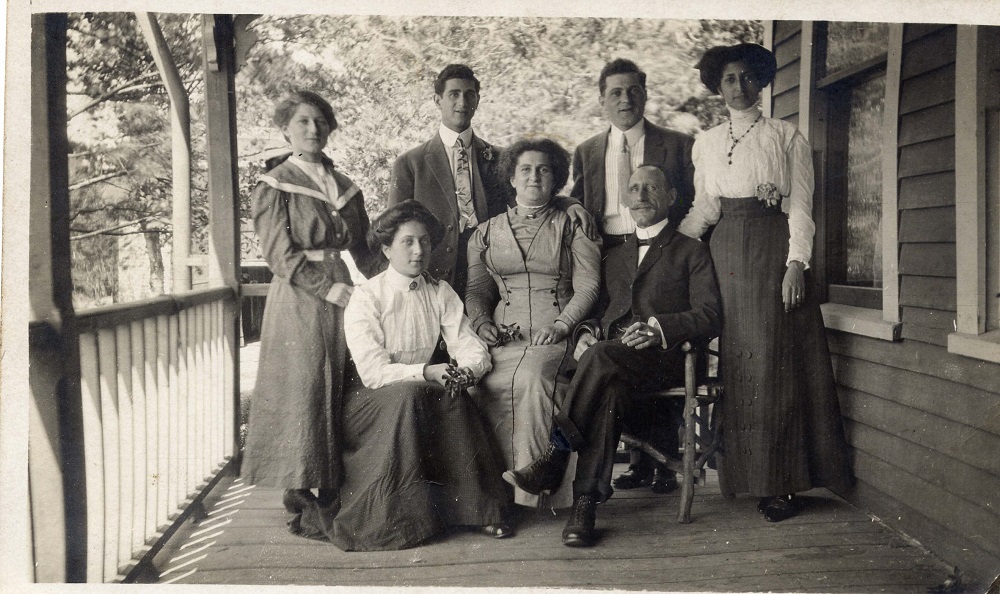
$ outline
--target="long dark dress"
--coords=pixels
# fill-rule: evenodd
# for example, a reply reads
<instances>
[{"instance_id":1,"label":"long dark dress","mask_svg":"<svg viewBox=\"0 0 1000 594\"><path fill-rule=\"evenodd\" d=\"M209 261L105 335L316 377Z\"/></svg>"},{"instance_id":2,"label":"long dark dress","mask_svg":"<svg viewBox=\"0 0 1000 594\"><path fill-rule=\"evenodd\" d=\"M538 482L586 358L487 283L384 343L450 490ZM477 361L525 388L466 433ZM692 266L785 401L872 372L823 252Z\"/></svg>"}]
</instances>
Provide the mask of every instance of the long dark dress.
<instances>
[{"instance_id":1,"label":"long dark dress","mask_svg":"<svg viewBox=\"0 0 1000 594\"><path fill-rule=\"evenodd\" d=\"M327 197L301 168L287 160L268 172L254 190L252 201L254 223L264 256L274 275L267 298L261 333L261 347L256 387L252 396L245 457L241 471L250 483L268 487L289 488L337 488L341 480L339 423L347 350L343 329L343 309L323 299L335 282L352 283L347 267L336 252L349 249L361 271L370 271L376 263L364 240L369 224L360 190L347 178L333 171L341 196ZM305 250L328 250L325 254Z\"/></svg>"},{"instance_id":2,"label":"long dark dress","mask_svg":"<svg viewBox=\"0 0 1000 594\"><path fill-rule=\"evenodd\" d=\"M345 399L343 417L345 481L340 489L340 511L313 504L304 509L298 529L305 536L327 539L343 550L393 550L416 546L450 526L483 526L499 522L508 491L501 477L503 467L488 438L485 424L467 393L450 397L439 384L423 381L422 372L441 336L460 367L469 367L479 377L490 368L488 351L469 326L458 297L448 284L417 277L415 289L408 289L412 280L390 269L357 288L345 313L348 341L361 381L353 383Z\"/></svg>"},{"instance_id":3,"label":"long dark dress","mask_svg":"<svg viewBox=\"0 0 1000 594\"><path fill-rule=\"evenodd\" d=\"M811 149L792 124L763 117L733 149L726 123L703 134L694 145L696 197L692 211L679 227L681 232L696 238L711 224L717 223L710 244L723 303L723 331L720 340L720 364L725 390L721 408L722 455L719 462L720 486L725 494L746 493L756 496L784 495L824 486L843 493L851 483L849 461L829 352L815 287L807 285L805 302L786 314L780 293L788 259L809 262L814 228L811 218L812 190ZM757 185L772 182L783 197L780 206L767 207L755 197ZM744 129L757 113L742 114ZM739 137L739 126L734 122L734 134Z\"/></svg>"}]
</instances>

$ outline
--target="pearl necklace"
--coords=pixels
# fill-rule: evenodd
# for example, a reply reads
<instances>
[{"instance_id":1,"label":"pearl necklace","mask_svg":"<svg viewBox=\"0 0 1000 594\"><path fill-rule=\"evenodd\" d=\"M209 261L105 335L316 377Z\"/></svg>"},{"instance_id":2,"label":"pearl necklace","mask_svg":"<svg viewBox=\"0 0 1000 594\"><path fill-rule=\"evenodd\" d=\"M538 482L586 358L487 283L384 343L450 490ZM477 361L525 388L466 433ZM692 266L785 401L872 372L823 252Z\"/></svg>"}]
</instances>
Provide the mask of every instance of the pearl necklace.
<instances>
[{"instance_id":1,"label":"pearl necklace","mask_svg":"<svg viewBox=\"0 0 1000 594\"><path fill-rule=\"evenodd\" d=\"M732 157L734 150L739 142L746 136L761 119L762 115L758 115L757 117L746 131L738 138L734 138L732 127L732 118L729 122L729 136L732 142L727 155L729 165L732 165Z\"/></svg>"}]
</instances>

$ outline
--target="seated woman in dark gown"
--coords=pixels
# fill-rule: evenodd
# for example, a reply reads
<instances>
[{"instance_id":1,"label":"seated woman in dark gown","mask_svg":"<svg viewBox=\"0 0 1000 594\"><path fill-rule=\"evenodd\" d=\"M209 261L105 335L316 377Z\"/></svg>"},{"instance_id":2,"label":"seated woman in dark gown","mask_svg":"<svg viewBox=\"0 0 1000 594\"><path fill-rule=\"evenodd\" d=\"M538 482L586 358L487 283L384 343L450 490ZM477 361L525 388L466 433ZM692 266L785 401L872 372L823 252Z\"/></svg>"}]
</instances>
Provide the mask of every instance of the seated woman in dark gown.
<instances>
[{"instance_id":1,"label":"seated woman in dark gown","mask_svg":"<svg viewBox=\"0 0 1000 594\"><path fill-rule=\"evenodd\" d=\"M312 505L303 512L299 528L305 536L326 538L343 550L393 550L416 546L450 526L472 526L497 539L513 535L511 529L501 522L508 491L500 477L503 467L496 450L489 448L485 425L464 388L491 370L489 350L471 329L458 296L446 282L434 280L425 271L432 248L444 235L440 224L423 205L409 200L385 211L373 224L369 241L373 249L380 246L389 261L389 268L357 288L345 312L345 335L360 378L346 392L342 417L344 481L341 486L339 511ZM431 363L437 344L442 338L455 365ZM457 383L449 377L462 376Z\"/></svg>"}]
</instances>

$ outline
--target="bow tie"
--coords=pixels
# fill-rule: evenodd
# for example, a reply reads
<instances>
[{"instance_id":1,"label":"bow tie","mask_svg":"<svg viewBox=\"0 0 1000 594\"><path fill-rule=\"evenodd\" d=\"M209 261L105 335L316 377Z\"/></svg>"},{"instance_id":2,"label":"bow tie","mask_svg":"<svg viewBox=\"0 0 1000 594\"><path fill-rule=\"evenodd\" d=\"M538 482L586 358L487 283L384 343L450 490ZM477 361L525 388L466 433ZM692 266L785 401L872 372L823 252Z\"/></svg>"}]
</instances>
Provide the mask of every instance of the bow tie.
<instances>
[{"instance_id":1,"label":"bow tie","mask_svg":"<svg viewBox=\"0 0 1000 594\"><path fill-rule=\"evenodd\" d=\"M642 247L643 246L649 246L651 243L651 239L637 238L638 244L638 246Z\"/></svg>"}]
</instances>

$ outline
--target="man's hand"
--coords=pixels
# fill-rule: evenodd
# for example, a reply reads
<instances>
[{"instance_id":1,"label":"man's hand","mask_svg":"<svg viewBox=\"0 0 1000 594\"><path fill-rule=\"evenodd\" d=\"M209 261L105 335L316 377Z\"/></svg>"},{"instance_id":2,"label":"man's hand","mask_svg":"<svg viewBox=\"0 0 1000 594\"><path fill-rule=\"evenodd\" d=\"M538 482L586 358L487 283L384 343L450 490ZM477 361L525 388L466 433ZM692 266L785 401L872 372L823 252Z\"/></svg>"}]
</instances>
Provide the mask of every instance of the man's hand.
<instances>
[{"instance_id":1,"label":"man's hand","mask_svg":"<svg viewBox=\"0 0 1000 594\"><path fill-rule=\"evenodd\" d=\"M342 308L346 308L355 287L339 282L333 284L325 297L326 301L334 304Z\"/></svg>"},{"instance_id":2,"label":"man's hand","mask_svg":"<svg viewBox=\"0 0 1000 594\"><path fill-rule=\"evenodd\" d=\"M566 208L566 212L572 223L579 225L586 235L591 239L596 241L598 238L597 228L593 217L584 207L581 203L573 203Z\"/></svg>"},{"instance_id":3,"label":"man's hand","mask_svg":"<svg viewBox=\"0 0 1000 594\"><path fill-rule=\"evenodd\" d=\"M592 334L586 333L581 335L578 341L573 354L575 360L579 361L586 350L598 342L597 338Z\"/></svg>"},{"instance_id":4,"label":"man's hand","mask_svg":"<svg viewBox=\"0 0 1000 594\"><path fill-rule=\"evenodd\" d=\"M635 322L627 328L621 339L622 343L637 350L662 345L662 335L659 329L642 322Z\"/></svg>"}]
</instances>

